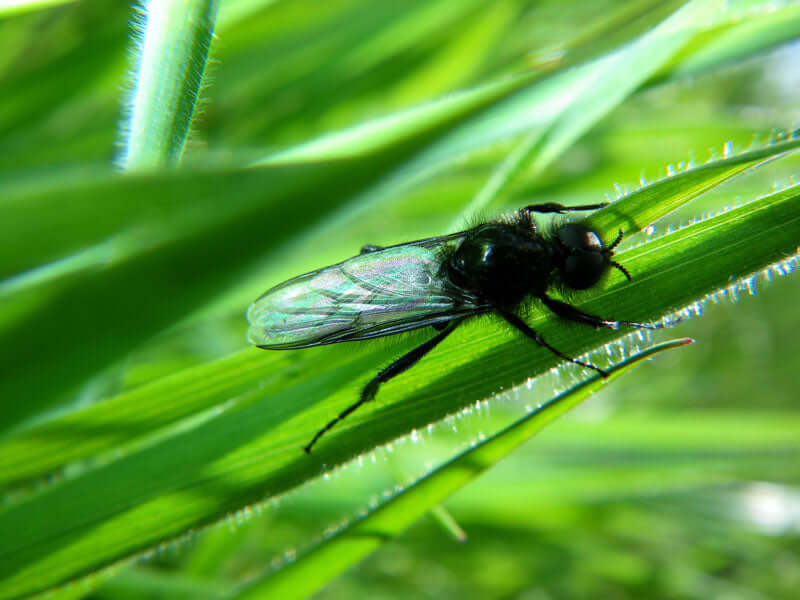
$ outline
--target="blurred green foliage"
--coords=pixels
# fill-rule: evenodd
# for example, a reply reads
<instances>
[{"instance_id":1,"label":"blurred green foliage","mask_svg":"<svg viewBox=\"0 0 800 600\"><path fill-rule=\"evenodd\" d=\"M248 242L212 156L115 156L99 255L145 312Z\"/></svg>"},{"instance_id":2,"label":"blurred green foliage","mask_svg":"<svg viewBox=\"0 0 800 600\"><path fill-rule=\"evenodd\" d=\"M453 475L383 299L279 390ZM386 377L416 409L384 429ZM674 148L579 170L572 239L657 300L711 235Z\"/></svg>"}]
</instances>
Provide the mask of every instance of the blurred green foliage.
<instances>
[{"instance_id":1,"label":"blurred green foliage","mask_svg":"<svg viewBox=\"0 0 800 600\"><path fill-rule=\"evenodd\" d=\"M228 410L262 410L259 394L280 393L300 374L317 368L337 390L397 353L400 346L385 344L347 363L346 349L313 355L233 355L244 348L244 309L260 292L287 277L345 258L365 243L387 244L444 232L518 141L518 136L498 137L414 182L409 169L375 176L383 162L364 160L358 181L335 179L342 187L292 204L257 205L264 191L288 198L309 181L282 183L244 167L277 151L520 72L532 72L543 81L633 43L681 6L680 2L477 1L231 0L222 3L202 103L183 159L189 173L123 181L109 166L116 154L123 91L129 84L130 7L101 0L82 0L0 14L0 213L9 229L50 231L52 235L13 246L0 242L3 277L0 300L17 289L14 277L46 266L46 248L62 239L86 239L119 218L118 234L150 205L165 211L160 232L180 253L191 246L191 226L234 214L240 221L227 234L247 236L246 255L217 256L214 236L207 234L208 255L188 256L172 297L159 298L163 308L140 315L150 331L119 322L130 348L99 344L89 321L63 324L97 359L69 386L48 375L47 347L68 353L42 331L26 344L42 348L42 361L24 360L33 377L56 390L29 415L61 432L25 450L48 455L50 442L74 435L75 447L87 448L78 463L7 485L0 520L21 506L42 506L39 523L19 523L19 535L61 515L61 506L47 499L72 485L74 502L105 509L128 494L126 483L153 481L158 494L180 491L182 456L238 449L234 438L257 433L223 429L230 445L201 445L203 427ZM738 301L705 305L703 316L677 325L668 335L695 337L699 343L647 365L607 390L450 500L446 507L469 537L459 544L430 517L330 585L317 597L428 598L794 598L800 582L800 420L796 411L800 282L796 277L779 277ZM800 15L797 5L739 1L726 3L701 34L542 171L518 177L488 213L532 202L594 203L663 176L670 165L722 155L729 139L737 151L797 122ZM381 451L264 505L233 505L225 522L200 532L187 522L188 538L148 554L149 559L55 591L56 597L137 598L219 598L360 512L388 490L475 438L570 383L569 374L541 378L533 389L501 394L486 407L439 425L419 444L402 443L396 452ZM747 201L791 182L800 161L790 156L718 188L673 215L672 224ZM59 280L51 288L0 305L2 329L43 304L58 312ZM79 485L126 456L140 458L130 480L115 480L115 490ZM69 429L68 415L113 396L129 400L89 427ZM135 413L137 394L157 405L159 389L164 398L186 398L171 417ZM118 276L101 318L118 319L114 296L134 295L133 277ZM8 220L40 201L50 211L36 219L51 229ZM119 555L109 551L92 564L106 566L151 547L120 544ZM167 255L159 248L133 275L159 271ZM404 184L375 202L372 185L399 180ZM167 212L183 189L196 212ZM69 540L58 538L51 559L69 563ZM34 401L15 387L6 414ZM117 511L147 529L145 517L122 503ZM304 430L290 427L281 442L293 449ZM233 382L209 379L221 358ZM65 373L84 364L78 354L57 363ZM242 483L217 477L219 498ZM90 448L111 438L111 450L94 457ZM180 296L184 283L198 280L206 286ZM195 432L195 446L180 445L180 432ZM302 387L285 411L302 410ZM227 386L223 403L207 390ZM330 404L307 418L323 422ZM260 379L259 369L274 369L275 377ZM269 460L239 453L235 461ZM65 567L68 579L86 572ZM186 492L185 504L202 500ZM5 337L7 357L16 351ZM6 450L18 438L0 440Z\"/></svg>"}]
</instances>

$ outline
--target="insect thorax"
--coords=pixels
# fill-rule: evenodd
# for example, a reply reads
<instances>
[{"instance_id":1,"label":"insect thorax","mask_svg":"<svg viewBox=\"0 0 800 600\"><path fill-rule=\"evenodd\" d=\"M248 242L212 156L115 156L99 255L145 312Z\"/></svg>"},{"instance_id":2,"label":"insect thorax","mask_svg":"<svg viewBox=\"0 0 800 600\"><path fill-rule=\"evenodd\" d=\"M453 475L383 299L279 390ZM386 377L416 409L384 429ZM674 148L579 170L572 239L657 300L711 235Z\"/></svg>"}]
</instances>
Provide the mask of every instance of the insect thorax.
<instances>
[{"instance_id":1,"label":"insect thorax","mask_svg":"<svg viewBox=\"0 0 800 600\"><path fill-rule=\"evenodd\" d=\"M446 261L447 277L455 285L496 306L514 306L523 301L528 295L542 295L551 284L558 259L558 244L518 223L491 223L476 227L468 233L458 247Z\"/></svg>"}]
</instances>

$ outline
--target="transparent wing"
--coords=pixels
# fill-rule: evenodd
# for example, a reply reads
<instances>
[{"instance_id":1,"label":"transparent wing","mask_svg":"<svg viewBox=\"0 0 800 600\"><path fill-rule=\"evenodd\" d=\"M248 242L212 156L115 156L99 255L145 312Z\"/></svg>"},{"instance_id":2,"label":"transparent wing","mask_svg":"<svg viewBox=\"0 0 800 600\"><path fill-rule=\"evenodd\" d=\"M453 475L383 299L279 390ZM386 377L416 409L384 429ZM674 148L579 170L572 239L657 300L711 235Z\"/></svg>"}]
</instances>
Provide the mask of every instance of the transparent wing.
<instances>
[{"instance_id":1,"label":"transparent wing","mask_svg":"<svg viewBox=\"0 0 800 600\"><path fill-rule=\"evenodd\" d=\"M248 308L247 317L250 324L248 339L252 344L268 349L288 349L379 337L446 322L458 317L486 310L476 299L452 287L438 274L443 247L459 238L461 233L391 247L354 257L336 265L296 277L269 290Z\"/></svg>"}]
</instances>

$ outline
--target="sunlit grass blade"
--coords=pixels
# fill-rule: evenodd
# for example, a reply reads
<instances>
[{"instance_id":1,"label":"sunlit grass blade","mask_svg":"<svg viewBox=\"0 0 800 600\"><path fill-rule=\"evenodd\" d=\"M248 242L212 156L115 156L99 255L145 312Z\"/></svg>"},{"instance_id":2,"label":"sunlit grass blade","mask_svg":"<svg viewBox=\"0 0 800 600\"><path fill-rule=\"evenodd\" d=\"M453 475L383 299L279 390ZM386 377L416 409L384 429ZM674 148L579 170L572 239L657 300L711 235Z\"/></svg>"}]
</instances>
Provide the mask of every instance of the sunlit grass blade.
<instances>
[{"instance_id":1,"label":"sunlit grass blade","mask_svg":"<svg viewBox=\"0 0 800 600\"><path fill-rule=\"evenodd\" d=\"M156 177L148 183L110 180L67 182L62 178L36 189L13 189L3 198L9 216L2 240L15 250L0 253L4 262L0 270L15 280L4 287L4 347L9 349L6 365L20 364L12 376L4 379L3 393L10 397L26 397L33 401L16 403L3 417L9 428L57 399L56 392L64 393L131 350L180 316L208 302L227 282L249 268L250 262L308 224L307 214L322 216L404 163L431 140L527 83L526 75L475 91L468 101L446 101L417 121L406 121L389 135L389 146L372 132L361 140L372 150L381 147L386 151L372 157L372 170L365 160L354 159L349 164L337 163L335 176L325 177L325 165L304 165L244 175L232 183L233 173ZM278 203L288 196L296 200L286 204L302 210L281 215L282 230L265 241L261 232L271 209L257 210L250 185L262 176L271 196L260 201ZM172 290L168 279L154 281L157 273L177 272L197 283ZM119 288L117 276L128 282L124 302L135 309L129 314L123 306L110 313L120 296L108 297ZM46 354L51 375L44 381L35 373L35 364ZM212 238L218 247L212 258L215 269L193 259L208 252ZM170 228L160 221L165 204L178 226ZM173 188L168 200L152 207L147 198L164 198L165 185ZM146 262L159 253L158 269L153 270ZM93 208L101 201L108 207L100 216ZM92 346L78 362L80 344ZM297 187L288 194L275 182ZM545 95L564 88L547 84ZM285 181L290 171L301 183ZM356 210L366 210L370 202L360 202ZM171 297L168 308L158 298ZM51 302L58 302L60 312L53 311ZM318 207L320 198L325 198L327 207ZM775 155L779 147L761 157ZM20 229L10 223L26 223Z\"/></svg>"},{"instance_id":2,"label":"sunlit grass blade","mask_svg":"<svg viewBox=\"0 0 800 600\"><path fill-rule=\"evenodd\" d=\"M267 352L246 346L244 308L272 284L352 256L365 244L387 245L443 233L493 171L495 175L458 229L532 203L597 204L605 198L618 202L590 217L606 242L626 233L614 256L634 277L629 283L617 269L591 292L568 298L590 312L642 321L685 320L669 332L594 331L560 321L533 306L523 316L560 350L604 367L665 336L697 338L698 344L645 366L521 448L446 502L472 543L455 544L462 534L447 517L421 520L413 530L338 579L312 572L305 584L331 582L330 597L473 596L599 596L795 598L795 541L800 417L794 414L798 278L781 276L800 269L800 190L796 186L798 133L766 136L793 125L797 105L796 66L800 4L759 0L634 0L613 3L453 0L239 0L188 2L150 0L151 25L169 24L135 89L130 84L131 18L138 3L0 0L0 482L0 598L223 597L355 517L412 473L427 471L586 376L489 317L473 320L322 439L310 458L301 449L322 426L352 402L378 370L427 338L427 333L297 351ZM125 173L111 164L119 155L121 109L128 100L141 108L139 157L158 166Z\"/></svg>"},{"instance_id":3,"label":"sunlit grass blade","mask_svg":"<svg viewBox=\"0 0 800 600\"><path fill-rule=\"evenodd\" d=\"M8 277L0 284L3 302L0 317L0 361L6 369L0 387L3 396L18 399L0 414L0 428L8 429L57 401L61 395L134 349L137 345L205 303L232 284L270 248L279 245L308 224L308 214L321 214L374 176L364 160L352 162L352 171L322 163L293 167L180 172L121 177L103 175L64 185L26 186L3 197L6 219L2 220L2 273ZM281 227L264 237L264 223L281 222ZM39 368L47 363L48 376L42 379ZM97 212L98 203L105 204L106 210Z\"/></svg>"},{"instance_id":4,"label":"sunlit grass blade","mask_svg":"<svg viewBox=\"0 0 800 600\"><path fill-rule=\"evenodd\" d=\"M198 169L121 179L103 172L13 186L2 199L7 218L0 227L4 247L0 247L0 286L5 314L0 314L0 338L17 340L0 359L15 374L0 383L1 395L27 398L0 415L0 429L10 429L55 402L80 383L117 360L163 328L213 299L264 255L309 226L309 214L316 220L369 186L436 138L537 78L533 73L457 95L428 109L399 117L397 129L365 132L361 140L369 151L333 161L313 160L248 169ZM47 354L49 378L39 378L37 364ZM279 222L282 226L264 237L265 224ZM181 273L181 284L177 286L173 273ZM95 209L100 202L107 208L100 214ZM117 294L123 283L127 294Z\"/></svg>"},{"instance_id":5,"label":"sunlit grass blade","mask_svg":"<svg viewBox=\"0 0 800 600\"><path fill-rule=\"evenodd\" d=\"M474 116L484 109L504 100L539 77L534 73L527 73L454 94L448 97L421 105L403 112L367 122L343 131L339 131L268 156L254 164L276 164L323 160L334 160L356 156L364 156L400 144L409 139L423 135L427 132L443 132L457 125L468 116ZM432 135L430 141L436 137Z\"/></svg>"},{"instance_id":6,"label":"sunlit grass blade","mask_svg":"<svg viewBox=\"0 0 800 600\"><path fill-rule=\"evenodd\" d=\"M720 5L716 0L694 0L685 5L651 31L642 36L626 47L598 62L597 67L589 76L582 91L566 108L554 124L547 131L536 148L531 150L531 166L533 175L539 174L593 125L631 94L672 57L698 32Z\"/></svg>"},{"instance_id":7,"label":"sunlit grass blade","mask_svg":"<svg viewBox=\"0 0 800 600\"><path fill-rule=\"evenodd\" d=\"M264 371L281 369L273 364L276 360L286 368L286 355L262 356L246 351L213 363L177 372L100 403L40 423L0 441L0 489L34 478L54 474L60 467L93 457L101 459L104 453L159 434L164 428L190 417L198 418L208 410L218 407L235 398L238 405L247 401L246 392L264 382Z\"/></svg>"},{"instance_id":8,"label":"sunlit grass blade","mask_svg":"<svg viewBox=\"0 0 800 600\"><path fill-rule=\"evenodd\" d=\"M607 207L592 214L587 221L611 239L618 229L628 235L639 231L712 189L746 171L754 166L800 148L800 131L796 130L771 144L713 160L701 165L691 165L678 172L674 172L655 182L647 184Z\"/></svg>"},{"instance_id":9,"label":"sunlit grass blade","mask_svg":"<svg viewBox=\"0 0 800 600\"><path fill-rule=\"evenodd\" d=\"M0 5L0 17L7 17L16 15L49 7L54 5L63 4L76 1L74 0L4 0Z\"/></svg>"},{"instance_id":10,"label":"sunlit grass blade","mask_svg":"<svg viewBox=\"0 0 800 600\"><path fill-rule=\"evenodd\" d=\"M719 13L714 17L720 20L704 35L698 36L659 73L653 79L652 84L668 79L697 75L744 57L752 56L756 53L765 51L779 44L796 40L800 31L800 6L792 3L769 7L760 2L744 2L734 6L728 5L728 10Z\"/></svg>"},{"instance_id":11,"label":"sunlit grass blade","mask_svg":"<svg viewBox=\"0 0 800 600\"><path fill-rule=\"evenodd\" d=\"M688 344L692 340L680 339L654 346L609 369L610 378L605 382L598 374L554 398L512 425L459 455L395 495L391 499L299 557L296 562L285 565L282 569L247 588L235 598L242 600L277 597L288 598L305 598L321 588L331 580L397 535L452 494L509 454L559 416L582 402L595 392L632 369L643 361L661 352Z\"/></svg>"},{"instance_id":12,"label":"sunlit grass blade","mask_svg":"<svg viewBox=\"0 0 800 600\"><path fill-rule=\"evenodd\" d=\"M713 3L703 0L689 3L632 43L607 57L597 61L583 73L581 85L563 101L560 113L553 117L552 122L541 125L525 136L466 207L450 229L456 229L466 217L484 212L524 169L529 177L537 176L581 136L643 84L680 50L695 35L700 24L705 22L713 8Z\"/></svg>"},{"instance_id":13,"label":"sunlit grass blade","mask_svg":"<svg viewBox=\"0 0 800 600\"><path fill-rule=\"evenodd\" d=\"M125 170L146 169L176 165L180 160L189 132L206 66L211 45L218 4L218 0L198 0L191 2L179 0L142 0L139 17L134 22L135 70L129 99L125 107L126 115L122 127L122 149L119 163Z\"/></svg>"},{"instance_id":14,"label":"sunlit grass blade","mask_svg":"<svg viewBox=\"0 0 800 600\"><path fill-rule=\"evenodd\" d=\"M698 0L689 3L631 44L588 63L556 74L535 87L525 90L488 111L481 118L462 127L436 143L404 168L396 183L362 198L354 212L375 204L390 191L397 194L398 188L435 169L448 160L500 139L526 132L524 140L500 169L502 175L489 180L485 191L479 193L464 210L469 217L485 208L523 167L532 165L533 174L538 174L578 138L641 85L699 32L717 5L717 0Z\"/></svg>"},{"instance_id":15,"label":"sunlit grass blade","mask_svg":"<svg viewBox=\"0 0 800 600\"><path fill-rule=\"evenodd\" d=\"M353 190L369 184L374 173L364 160L352 160L348 171L341 162L332 175L326 162L207 173L180 173L131 178L100 177L63 187L26 187L3 199L9 218L1 227L3 243L10 248L31 248L31 253L0 252L7 273L55 259L59 254L86 246L63 265L58 262L38 270L30 280L17 275L0 284L5 315L0 316L0 357L9 370L0 387L4 396L29 399L12 405L0 418L9 428L56 400L56 391L75 384L126 353L154 333L210 299L238 275L247 271L266 248L274 247L307 226L309 213L324 214L321 198L332 208L345 201ZM687 170L642 189L591 217L595 224L612 237L617 228L638 229L747 168L798 147L800 139L793 138ZM107 212L88 229L79 226L98 198L115 197L117 210ZM265 240L262 223L280 220L281 228ZM147 201L169 190L169 201L159 201L157 209ZM386 158L376 157L377 166L403 158L390 153ZM216 209L224 186L226 218ZM41 378L37 367L46 359L49 377ZM126 233L108 238L126 222ZM117 292L124 279L127 292L121 297ZM181 273L182 283L176 287L173 273ZM81 237L72 238L73 222Z\"/></svg>"},{"instance_id":16,"label":"sunlit grass blade","mask_svg":"<svg viewBox=\"0 0 800 600\"><path fill-rule=\"evenodd\" d=\"M107 597L117 594L123 597L141 597L193 598L199 600L225 600L231 596L229 586L213 581L170 573L165 573L160 570L143 568L125 570L104 585L102 596ZM62 600L57 591L52 600Z\"/></svg>"},{"instance_id":17,"label":"sunlit grass blade","mask_svg":"<svg viewBox=\"0 0 800 600\"><path fill-rule=\"evenodd\" d=\"M307 457L301 448L325 421L350 403L371 373L411 342L400 343L397 348L359 348L343 353L332 347L286 358L291 364L276 362L274 372L266 366L271 357L264 352L266 389L251 389L245 401L190 429L180 430L123 456L5 507L0 515L0 598L41 590L112 563L192 528L217 520L231 510L279 494L319 475L322 465L333 465L456 411L470 403L554 367L554 357L494 324L467 326L405 377L401 386L386 385L379 402L356 413ZM799 190L793 186L618 255L634 279L628 284L621 274L613 274L607 285L578 304L590 312L643 320L656 319L765 266L795 254L800 233ZM624 334L619 331L573 331L552 318L538 312L528 321L560 350L575 356ZM223 382L218 399L229 398ZM239 385L234 376L228 384Z\"/></svg>"},{"instance_id":18,"label":"sunlit grass blade","mask_svg":"<svg viewBox=\"0 0 800 600\"><path fill-rule=\"evenodd\" d=\"M784 409L773 414L754 406L750 410L702 411L657 410L647 406L639 415L621 410L608 419L594 421L571 419L560 422L556 431L514 454L513 460L530 467L536 476L513 478L514 469L493 476L491 484L478 481L468 496L455 498L449 506L457 515L467 515L484 510L496 511L498 518L507 512L510 522L531 510L519 505L518 498L535 498L540 505L595 502L676 493L690 489L706 489L752 480L790 481L800 475L796 457L800 449L797 433L800 427L800 416ZM660 384L644 379L633 392L637 397L649 391L648 384ZM491 508L481 507L487 494L493 497ZM697 343L708 345L708 341L698 337Z\"/></svg>"}]
</instances>

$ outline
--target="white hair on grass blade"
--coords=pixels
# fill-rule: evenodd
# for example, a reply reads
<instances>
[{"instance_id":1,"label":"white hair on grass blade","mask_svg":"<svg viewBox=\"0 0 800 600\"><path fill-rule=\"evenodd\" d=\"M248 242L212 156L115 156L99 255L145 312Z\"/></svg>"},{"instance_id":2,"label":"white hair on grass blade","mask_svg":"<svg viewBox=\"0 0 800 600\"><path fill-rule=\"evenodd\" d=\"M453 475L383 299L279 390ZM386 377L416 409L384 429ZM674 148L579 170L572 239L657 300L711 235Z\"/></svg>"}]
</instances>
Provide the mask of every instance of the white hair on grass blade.
<instances>
[{"instance_id":1,"label":"white hair on grass blade","mask_svg":"<svg viewBox=\"0 0 800 600\"><path fill-rule=\"evenodd\" d=\"M196 109L210 50L218 4L218 0L198 0L194 2L185 2L178 0L146 0L134 6L131 21L131 68L126 82L120 126L120 148L116 163L125 170L150 169L177 164L183 152Z\"/></svg>"}]
</instances>

